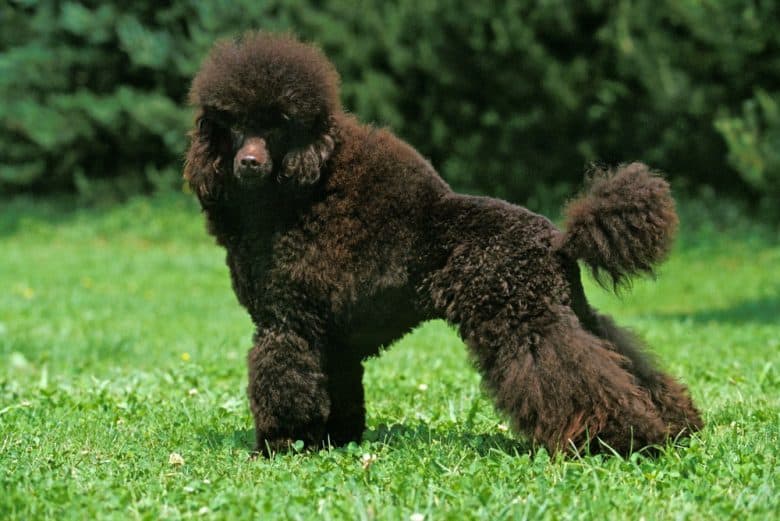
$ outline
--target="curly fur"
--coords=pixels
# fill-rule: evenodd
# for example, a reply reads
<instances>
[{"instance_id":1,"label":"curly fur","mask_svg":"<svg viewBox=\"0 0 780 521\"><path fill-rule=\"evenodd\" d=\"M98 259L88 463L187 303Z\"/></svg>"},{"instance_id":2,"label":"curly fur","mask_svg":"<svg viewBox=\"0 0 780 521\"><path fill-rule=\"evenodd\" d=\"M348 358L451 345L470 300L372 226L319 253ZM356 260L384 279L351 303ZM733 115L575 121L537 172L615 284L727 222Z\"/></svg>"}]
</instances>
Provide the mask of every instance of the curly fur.
<instances>
[{"instance_id":1,"label":"curly fur","mask_svg":"<svg viewBox=\"0 0 780 521\"><path fill-rule=\"evenodd\" d=\"M424 320L439 317L457 325L499 410L508 415L514 428L552 450L600 449L606 444L621 454L702 428L702 421L684 386L658 369L637 339L589 306L582 288L577 258L619 283L638 272L647 272L668 250L676 219L667 184L639 162L593 176L589 191L568 205L568 226L562 233L546 218L500 200L455 194L419 154L386 130L364 125L340 109L337 73L320 51L289 36L259 33L217 44L193 82L190 99L199 108L184 174L201 202L210 231L225 249L235 294L255 323L254 345L248 356L248 398L255 422L257 449L265 453L282 450L298 438L310 447L359 441L365 426L362 362Z\"/></svg>"},{"instance_id":2,"label":"curly fur","mask_svg":"<svg viewBox=\"0 0 780 521\"><path fill-rule=\"evenodd\" d=\"M615 171L596 169L592 175L587 192L567 205L565 212L567 217L566 232L561 238L560 249L572 258L582 259L588 266L597 280L603 281L602 275L606 272L615 287L628 281L630 276L643 272L652 274L654 265L662 260L668 253L678 222L668 183L642 163L633 163L621 167Z\"/></svg>"},{"instance_id":3,"label":"curly fur","mask_svg":"<svg viewBox=\"0 0 780 521\"><path fill-rule=\"evenodd\" d=\"M218 42L205 61L193 82L190 94L190 103L202 109L197 118L198 127L191 135L192 145L187 155L184 176L199 196L208 199L215 195L227 168L224 151L215 146L212 137L213 129L203 126L206 109L225 113L247 115L272 107L279 110L285 117L318 132L318 138L304 145L287 150L277 175L278 179L302 186L312 185L319 180L320 172L335 147L331 116L341 110L338 97L339 77L333 66L317 49L301 45L289 35L275 35L260 33L247 33L241 40Z\"/></svg>"}]
</instances>

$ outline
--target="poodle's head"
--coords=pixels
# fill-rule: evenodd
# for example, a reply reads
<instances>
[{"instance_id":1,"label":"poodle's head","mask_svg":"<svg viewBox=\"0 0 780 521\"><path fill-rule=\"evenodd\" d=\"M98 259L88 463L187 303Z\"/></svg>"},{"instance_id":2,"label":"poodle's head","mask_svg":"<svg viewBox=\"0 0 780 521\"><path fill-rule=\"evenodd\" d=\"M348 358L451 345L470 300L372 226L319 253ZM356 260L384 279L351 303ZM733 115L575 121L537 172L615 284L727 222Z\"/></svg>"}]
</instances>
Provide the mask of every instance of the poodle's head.
<instances>
[{"instance_id":1,"label":"poodle's head","mask_svg":"<svg viewBox=\"0 0 780 521\"><path fill-rule=\"evenodd\" d=\"M322 168L334 149L333 115L341 110L339 100L339 77L333 66L317 48L301 43L291 36L265 33L248 33L237 39L217 42L193 81L189 101L199 109L195 127L190 134L191 142L187 155L184 176L203 202L217 197L227 183L241 187L259 186L265 183L286 183L301 186L314 185L319 179Z\"/></svg>"}]
</instances>

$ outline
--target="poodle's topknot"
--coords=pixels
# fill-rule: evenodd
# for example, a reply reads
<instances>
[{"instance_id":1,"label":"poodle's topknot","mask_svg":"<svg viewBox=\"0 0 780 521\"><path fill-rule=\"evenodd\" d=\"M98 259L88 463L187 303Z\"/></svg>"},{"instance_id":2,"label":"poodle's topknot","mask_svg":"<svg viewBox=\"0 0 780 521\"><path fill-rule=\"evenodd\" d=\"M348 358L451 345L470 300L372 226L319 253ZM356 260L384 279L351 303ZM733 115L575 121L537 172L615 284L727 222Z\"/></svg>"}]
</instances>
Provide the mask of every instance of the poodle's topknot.
<instances>
[{"instance_id":1,"label":"poodle's topknot","mask_svg":"<svg viewBox=\"0 0 780 521\"><path fill-rule=\"evenodd\" d=\"M334 67L317 47L299 42L294 36L287 34L272 34L260 32L249 32L236 39L223 40L217 43L202 65L200 71L193 81L189 96L192 105L213 108L239 114L245 114L254 110L276 109L300 121L314 121L329 116L340 110L339 93L339 77Z\"/></svg>"}]
</instances>

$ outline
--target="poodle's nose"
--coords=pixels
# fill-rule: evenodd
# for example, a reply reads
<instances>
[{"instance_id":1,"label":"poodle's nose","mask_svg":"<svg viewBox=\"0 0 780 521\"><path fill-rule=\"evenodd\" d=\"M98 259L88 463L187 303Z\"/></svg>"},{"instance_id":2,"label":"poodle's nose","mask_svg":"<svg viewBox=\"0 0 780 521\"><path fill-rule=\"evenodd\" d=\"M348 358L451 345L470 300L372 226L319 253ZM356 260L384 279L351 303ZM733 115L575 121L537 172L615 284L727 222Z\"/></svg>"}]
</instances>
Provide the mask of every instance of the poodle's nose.
<instances>
[{"instance_id":1,"label":"poodle's nose","mask_svg":"<svg viewBox=\"0 0 780 521\"><path fill-rule=\"evenodd\" d=\"M257 180L264 177L269 174L272 168L272 162L264 139L257 137L250 137L245 139L240 149L236 153L233 166L235 174L239 179L248 180Z\"/></svg>"},{"instance_id":2,"label":"poodle's nose","mask_svg":"<svg viewBox=\"0 0 780 521\"><path fill-rule=\"evenodd\" d=\"M259 168L260 164L256 157L252 155L246 155L240 159L240 163L243 168L250 168L254 169Z\"/></svg>"}]
</instances>

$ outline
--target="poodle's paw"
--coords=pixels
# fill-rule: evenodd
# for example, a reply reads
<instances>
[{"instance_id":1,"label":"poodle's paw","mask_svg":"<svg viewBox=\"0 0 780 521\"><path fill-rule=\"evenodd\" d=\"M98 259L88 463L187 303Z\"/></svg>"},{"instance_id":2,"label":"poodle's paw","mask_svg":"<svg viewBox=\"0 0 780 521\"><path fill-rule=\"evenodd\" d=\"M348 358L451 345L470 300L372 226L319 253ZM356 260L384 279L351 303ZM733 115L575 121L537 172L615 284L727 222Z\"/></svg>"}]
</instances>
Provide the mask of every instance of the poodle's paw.
<instances>
[{"instance_id":1,"label":"poodle's paw","mask_svg":"<svg viewBox=\"0 0 780 521\"><path fill-rule=\"evenodd\" d=\"M270 457L275 454L280 454L292 452L308 451L317 450L323 448L324 424L317 423L316 425L310 425L306 428L282 434L281 433L274 435L266 432L258 431L256 437L256 446L253 454L257 455L261 454L266 457Z\"/></svg>"},{"instance_id":2,"label":"poodle's paw","mask_svg":"<svg viewBox=\"0 0 780 521\"><path fill-rule=\"evenodd\" d=\"M340 447L345 446L352 442L358 443L362 440L364 429L363 427L358 428L356 427L350 430L332 430L327 433L325 443L333 447Z\"/></svg>"},{"instance_id":3,"label":"poodle's paw","mask_svg":"<svg viewBox=\"0 0 780 521\"><path fill-rule=\"evenodd\" d=\"M290 452L296 448L296 440L288 437L282 437L284 438L270 439L258 439L255 450L251 453L254 460L256 457L261 455L269 459L272 455ZM300 442L297 446L301 446Z\"/></svg>"},{"instance_id":4,"label":"poodle's paw","mask_svg":"<svg viewBox=\"0 0 780 521\"><path fill-rule=\"evenodd\" d=\"M690 437L691 434L702 429L704 425L701 415L691 398L686 387L669 376L661 376L661 385L651 391L652 398L667 428L668 435L673 439Z\"/></svg>"}]
</instances>

